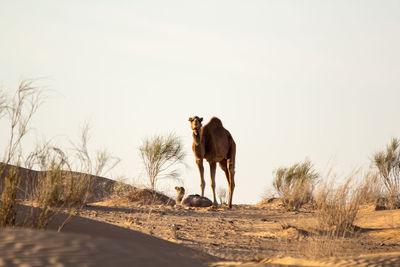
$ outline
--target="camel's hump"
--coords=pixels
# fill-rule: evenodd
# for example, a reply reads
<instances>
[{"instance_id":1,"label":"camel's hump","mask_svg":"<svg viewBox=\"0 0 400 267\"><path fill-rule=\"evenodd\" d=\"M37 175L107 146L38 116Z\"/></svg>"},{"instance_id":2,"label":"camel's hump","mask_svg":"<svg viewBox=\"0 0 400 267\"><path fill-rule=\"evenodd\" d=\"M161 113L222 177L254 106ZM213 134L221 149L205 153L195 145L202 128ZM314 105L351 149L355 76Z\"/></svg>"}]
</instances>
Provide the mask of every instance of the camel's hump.
<instances>
[{"instance_id":1,"label":"camel's hump","mask_svg":"<svg viewBox=\"0 0 400 267\"><path fill-rule=\"evenodd\" d=\"M223 126L222 122L219 118L215 117L212 117L208 123L207 124L207 125L218 126L224 127Z\"/></svg>"}]
</instances>

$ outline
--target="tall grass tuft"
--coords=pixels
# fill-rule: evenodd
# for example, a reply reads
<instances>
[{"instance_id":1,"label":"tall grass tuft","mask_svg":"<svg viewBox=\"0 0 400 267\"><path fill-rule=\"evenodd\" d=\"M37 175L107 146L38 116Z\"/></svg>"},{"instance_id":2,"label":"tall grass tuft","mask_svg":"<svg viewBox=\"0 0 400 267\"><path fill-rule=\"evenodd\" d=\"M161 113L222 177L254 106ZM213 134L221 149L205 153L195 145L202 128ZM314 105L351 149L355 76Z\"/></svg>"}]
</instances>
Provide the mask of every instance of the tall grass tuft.
<instances>
[{"instance_id":1,"label":"tall grass tuft","mask_svg":"<svg viewBox=\"0 0 400 267\"><path fill-rule=\"evenodd\" d=\"M400 208L400 139L393 138L390 143L386 148L386 150L379 152L375 154L373 159L373 163L379 171L379 175L384 184L385 190L385 194L386 201L385 201L387 208L392 209Z\"/></svg>"},{"instance_id":2,"label":"tall grass tuft","mask_svg":"<svg viewBox=\"0 0 400 267\"><path fill-rule=\"evenodd\" d=\"M354 235L356 229L354 222L359 211L362 200L366 198L366 193L368 188L356 182L354 176L351 176L346 179L344 183L336 188L334 188L333 181L322 183L319 186L317 190L315 199L318 210L318 219L320 227L325 231L326 235L337 237L342 237Z\"/></svg>"},{"instance_id":3,"label":"tall grass tuft","mask_svg":"<svg viewBox=\"0 0 400 267\"><path fill-rule=\"evenodd\" d=\"M16 221L18 207L17 202L17 195L21 180L20 174L16 166L9 167L9 164L14 164L18 166L21 162L22 158L22 142L30 130L29 126L32 118L38 109L41 103L41 90L33 86L33 80L25 80L20 83L18 88L13 96L9 97L5 92L0 91L0 119L5 117L9 127L9 136L3 158L3 163L0 167L1 200L0 205L0 227L14 225Z\"/></svg>"},{"instance_id":4,"label":"tall grass tuft","mask_svg":"<svg viewBox=\"0 0 400 267\"><path fill-rule=\"evenodd\" d=\"M313 192L317 178L320 176L314 169L312 164L308 159L302 163L297 163L289 167L283 167L276 170L273 181L273 186L276 191L281 199L284 205L287 210L297 210L303 205L312 201L313 197Z\"/></svg>"}]
</instances>

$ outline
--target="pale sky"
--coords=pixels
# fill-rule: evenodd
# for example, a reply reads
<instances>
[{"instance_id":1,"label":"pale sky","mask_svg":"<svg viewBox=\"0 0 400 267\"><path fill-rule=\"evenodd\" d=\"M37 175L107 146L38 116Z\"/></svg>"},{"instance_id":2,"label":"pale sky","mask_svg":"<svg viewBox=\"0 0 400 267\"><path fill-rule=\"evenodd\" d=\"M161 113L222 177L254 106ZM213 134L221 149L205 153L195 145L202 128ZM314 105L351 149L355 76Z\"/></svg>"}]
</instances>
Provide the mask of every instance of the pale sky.
<instances>
[{"instance_id":1,"label":"pale sky","mask_svg":"<svg viewBox=\"0 0 400 267\"><path fill-rule=\"evenodd\" d=\"M60 143L69 138L75 140L80 126L86 121L90 121L92 138L90 144L93 149L105 148L123 161L111 176L124 175L131 181L136 181L143 169L137 152L143 137L173 132L182 137L188 155L186 161L190 168L181 174L188 193L199 193L199 176L191 149L192 138L188 117L195 115L203 117L206 123L213 115L219 117L235 139L237 146L235 203L257 203L265 189L271 185L274 169L310 158L317 170L323 172L332 167L343 176L358 167L368 165L373 154L385 147L392 137L400 137L400 1L338 1L231 1L53 1L22 1L0 0L0 87L11 93L22 79L39 78L36 84L48 90L46 101L34 119L31 140L51 138ZM222 171L217 169L217 186L228 187ZM5 148L7 135L3 129L0 133L0 150ZM211 197L208 164L206 170L206 196ZM161 184L164 190L172 190L175 182Z\"/></svg>"}]
</instances>

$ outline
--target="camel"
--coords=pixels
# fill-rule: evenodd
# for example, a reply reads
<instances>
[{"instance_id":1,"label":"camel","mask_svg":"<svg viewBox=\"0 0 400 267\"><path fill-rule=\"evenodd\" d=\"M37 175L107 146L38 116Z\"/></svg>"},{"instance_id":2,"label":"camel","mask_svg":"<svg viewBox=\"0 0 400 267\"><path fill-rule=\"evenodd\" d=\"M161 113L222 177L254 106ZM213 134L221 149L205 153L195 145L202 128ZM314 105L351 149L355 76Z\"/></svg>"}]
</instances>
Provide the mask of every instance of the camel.
<instances>
[{"instance_id":1,"label":"camel","mask_svg":"<svg viewBox=\"0 0 400 267\"><path fill-rule=\"evenodd\" d=\"M212 206L212 202L209 198L203 197L197 194L187 196L184 200L183 197L185 193L185 188L176 186L175 189L177 191L176 204L180 204L185 206L194 207L207 207Z\"/></svg>"},{"instance_id":2,"label":"camel","mask_svg":"<svg viewBox=\"0 0 400 267\"><path fill-rule=\"evenodd\" d=\"M218 162L221 168L224 172L229 186L229 199L228 208L232 208L232 198L235 185L234 179L235 171L235 167L236 145L229 131L224 128L220 119L213 117L203 128L202 124L203 118L196 116L189 118L193 132L193 143L192 147L197 165L200 173L200 178L201 196L204 196L205 183L204 176L203 158L208 161L210 166L211 186L213 194L213 202L215 206L217 203L215 191L215 183L216 163Z\"/></svg>"}]
</instances>

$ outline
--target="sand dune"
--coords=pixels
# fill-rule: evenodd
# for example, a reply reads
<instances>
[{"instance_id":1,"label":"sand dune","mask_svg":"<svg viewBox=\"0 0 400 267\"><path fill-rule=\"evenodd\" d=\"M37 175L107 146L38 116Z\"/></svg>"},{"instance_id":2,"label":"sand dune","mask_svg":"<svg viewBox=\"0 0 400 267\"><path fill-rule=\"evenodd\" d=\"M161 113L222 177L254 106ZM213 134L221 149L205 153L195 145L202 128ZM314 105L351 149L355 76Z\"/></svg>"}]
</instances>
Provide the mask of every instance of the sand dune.
<instances>
[{"instance_id":1,"label":"sand dune","mask_svg":"<svg viewBox=\"0 0 400 267\"><path fill-rule=\"evenodd\" d=\"M53 231L44 231L24 229L4 229L0 231L0 266L22 265L25 266L71 266L78 265L105 266L113 264L122 265L128 265L132 259L132 253L127 246L123 246L117 242L103 238L95 238L87 235L58 233Z\"/></svg>"},{"instance_id":2,"label":"sand dune","mask_svg":"<svg viewBox=\"0 0 400 267\"><path fill-rule=\"evenodd\" d=\"M0 229L0 266L9 266L13 265L28 266L74 266L79 265L96 266L203 266L207 262L215 261L216 258L194 250L163 240L131 230L112 225L83 218L75 217L60 233L50 230L45 231L25 229ZM59 216L48 228L56 229L63 216Z\"/></svg>"}]
</instances>

